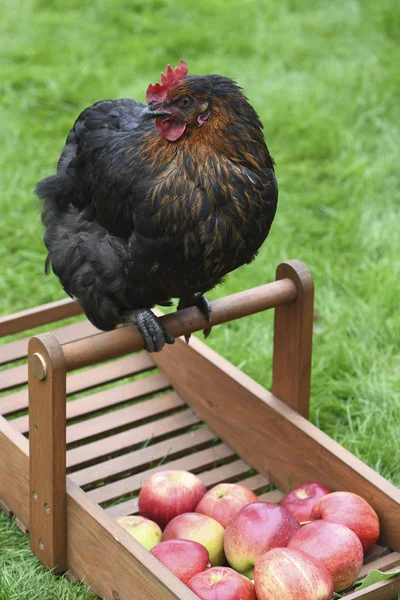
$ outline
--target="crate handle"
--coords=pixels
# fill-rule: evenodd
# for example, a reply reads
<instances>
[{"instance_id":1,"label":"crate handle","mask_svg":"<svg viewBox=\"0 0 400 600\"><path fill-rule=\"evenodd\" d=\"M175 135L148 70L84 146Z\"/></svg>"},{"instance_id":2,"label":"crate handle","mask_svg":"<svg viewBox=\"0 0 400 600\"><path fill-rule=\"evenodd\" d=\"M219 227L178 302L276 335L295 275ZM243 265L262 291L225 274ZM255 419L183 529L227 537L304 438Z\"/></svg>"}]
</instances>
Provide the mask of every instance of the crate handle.
<instances>
[{"instance_id":1,"label":"crate handle","mask_svg":"<svg viewBox=\"0 0 400 600\"><path fill-rule=\"evenodd\" d=\"M294 302L298 294L298 287L293 279L286 276L276 281L212 301L212 326L217 325L262 311L285 304ZM139 350L144 347L143 339L134 326L127 325L108 332L100 333L96 335L63 345L67 371L73 370L95 364ZM210 324L195 306L160 317L162 322L166 328L175 338L207 328ZM286 264L292 272L294 279L303 265L297 261L292 261Z\"/></svg>"}]
</instances>

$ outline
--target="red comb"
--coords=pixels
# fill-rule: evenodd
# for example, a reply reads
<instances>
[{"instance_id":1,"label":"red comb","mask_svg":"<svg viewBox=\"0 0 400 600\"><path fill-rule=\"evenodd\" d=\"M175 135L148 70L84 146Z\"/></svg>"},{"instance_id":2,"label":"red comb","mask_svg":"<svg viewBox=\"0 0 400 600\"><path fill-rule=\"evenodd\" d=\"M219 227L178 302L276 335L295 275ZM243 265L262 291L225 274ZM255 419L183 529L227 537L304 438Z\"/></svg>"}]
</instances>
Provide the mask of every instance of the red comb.
<instances>
[{"instance_id":1,"label":"red comb","mask_svg":"<svg viewBox=\"0 0 400 600\"><path fill-rule=\"evenodd\" d=\"M161 73L161 83L151 84L148 87L146 94L146 100L148 104L160 103L164 102L169 91L182 82L188 72L188 68L186 62L181 59L179 66L172 68L170 64L167 65L166 74Z\"/></svg>"}]
</instances>

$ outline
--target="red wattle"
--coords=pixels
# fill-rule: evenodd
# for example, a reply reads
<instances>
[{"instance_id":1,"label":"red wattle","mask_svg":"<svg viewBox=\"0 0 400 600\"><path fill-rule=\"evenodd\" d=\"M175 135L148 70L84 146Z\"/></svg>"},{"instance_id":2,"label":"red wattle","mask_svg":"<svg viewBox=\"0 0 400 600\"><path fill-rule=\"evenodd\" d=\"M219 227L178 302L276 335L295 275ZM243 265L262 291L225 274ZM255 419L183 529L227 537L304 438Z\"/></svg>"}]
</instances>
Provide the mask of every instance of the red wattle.
<instances>
[{"instance_id":1,"label":"red wattle","mask_svg":"<svg viewBox=\"0 0 400 600\"><path fill-rule=\"evenodd\" d=\"M181 137L185 131L186 127L185 123L171 119L164 119L156 118L156 125L157 129L163 136L163 137L169 141L175 141Z\"/></svg>"}]
</instances>

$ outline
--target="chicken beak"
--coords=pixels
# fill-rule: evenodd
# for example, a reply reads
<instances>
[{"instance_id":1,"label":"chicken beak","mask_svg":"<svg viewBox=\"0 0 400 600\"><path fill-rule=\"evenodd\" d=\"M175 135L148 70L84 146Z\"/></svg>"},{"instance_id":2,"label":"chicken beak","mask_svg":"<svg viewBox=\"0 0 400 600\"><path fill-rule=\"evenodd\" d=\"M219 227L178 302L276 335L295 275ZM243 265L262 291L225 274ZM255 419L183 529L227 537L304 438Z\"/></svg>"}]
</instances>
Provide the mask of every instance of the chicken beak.
<instances>
[{"instance_id":1,"label":"chicken beak","mask_svg":"<svg viewBox=\"0 0 400 600\"><path fill-rule=\"evenodd\" d=\"M170 114L164 111L153 108L145 107L140 113L138 118L139 122L147 121L148 120L158 118L166 117L170 117Z\"/></svg>"}]
</instances>

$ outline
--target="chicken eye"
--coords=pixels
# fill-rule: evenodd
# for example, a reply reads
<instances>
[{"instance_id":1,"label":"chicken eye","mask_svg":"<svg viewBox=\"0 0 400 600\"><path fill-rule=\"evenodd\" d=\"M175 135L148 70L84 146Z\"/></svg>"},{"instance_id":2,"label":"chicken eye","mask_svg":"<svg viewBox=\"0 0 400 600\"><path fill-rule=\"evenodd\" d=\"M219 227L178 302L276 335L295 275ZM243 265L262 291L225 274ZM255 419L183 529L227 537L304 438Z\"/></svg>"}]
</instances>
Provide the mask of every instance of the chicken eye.
<instances>
[{"instance_id":1,"label":"chicken eye","mask_svg":"<svg viewBox=\"0 0 400 600\"><path fill-rule=\"evenodd\" d=\"M182 97L178 102L178 106L182 108L187 108L192 105L193 101L192 98L188 97Z\"/></svg>"}]
</instances>

